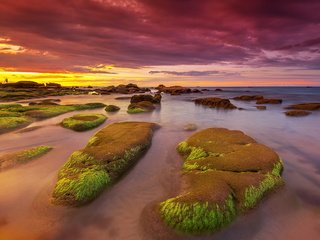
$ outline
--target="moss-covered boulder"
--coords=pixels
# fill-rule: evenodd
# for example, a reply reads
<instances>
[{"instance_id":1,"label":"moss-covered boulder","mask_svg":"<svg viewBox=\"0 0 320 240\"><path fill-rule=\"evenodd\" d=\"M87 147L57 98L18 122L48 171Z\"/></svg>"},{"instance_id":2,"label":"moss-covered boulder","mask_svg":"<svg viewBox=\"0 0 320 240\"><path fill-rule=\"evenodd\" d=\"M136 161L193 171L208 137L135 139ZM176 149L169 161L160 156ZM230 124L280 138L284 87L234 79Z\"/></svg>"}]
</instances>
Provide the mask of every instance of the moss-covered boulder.
<instances>
[{"instance_id":1,"label":"moss-covered boulder","mask_svg":"<svg viewBox=\"0 0 320 240\"><path fill-rule=\"evenodd\" d=\"M221 128L211 128L196 133L186 140L180 143L177 148L178 152L184 157L183 171L183 189L178 196L165 200L159 204L159 213L164 222L170 227L179 232L191 234L202 234L217 231L232 222L241 213L256 206L265 194L279 185L283 182L281 177L282 167L282 163L278 155L271 149L263 145L258 143L250 137L239 131L233 131Z\"/></svg>"},{"instance_id":2,"label":"moss-covered boulder","mask_svg":"<svg viewBox=\"0 0 320 240\"><path fill-rule=\"evenodd\" d=\"M214 97L210 97L208 98L199 98L194 100L195 104L203 105L211 108L224 109L237 109L237 107L231 103L229 99L225 99Z\"/></svg>"},{"instance_id":3,"label":"moss-covered boulder","mask_svg":"<svg viewBox=\"0 0 320 240\"><path fill-rule=\"evenodd\" d=\"M61 122L61 126L71 129L75 131L84 131L92 129L104 123L107 118L105 115L101 114L94 114L89 113L85 114L77 114L71 117L67 118L66 118Z\"/></svg>"},{"instance_id":4,"label":"moss-covered boulder","mask_svg":"<svg viewBox=\"0 0 320 240\"><path fill-rule=\"evenodd\" d=\"M12 167L18 164L21 164L26 163L43 155L50 151L53 148L49 146L38 146L31 148L27 149L13 153L11 153L0 156L0 170L7 169Z\"/></svg>"},{"instance_id":5,"label":"moss-covered boulder","mask_svg":"<svg viewBox=\"0 0 320 240\"><path fill-rule=\"evenodd\" d=\"M120 110L120 107L119 107L115 105L108 105L105 107L105 111L108 112L116 112Z\"/></svg>"},{"instance_id":6,"label":"moss-covered boulder","mask_svg":"<svg viewBox=\"0 0 320 240\"><path fill-rule=\"evenodd\" d=\"M90 139L86 147L73 153L68 160L60 170L58 174L58 180L53 192L53 202L58 204L69 205L82 205L96 198L107 186L111 186L130 166L134 164L149 147L151 143L153 132L157 125L153 123L141 122L122 122L109 125L98 132Z\"/></svg>"},{"instance_id":7,"label":"moss-covered boulder","mask_svg":"<svg viewBox=\"0 0 320 240\"><path fill-rule=\"evenodd\" d=\"M146 101L140 101L142 102L132 103L128 106L128 108L127 112L131 114L138 113L146 112L150 112L154 110L155 108L155 107L152 102Z\"/></svg>"}]
</instances>

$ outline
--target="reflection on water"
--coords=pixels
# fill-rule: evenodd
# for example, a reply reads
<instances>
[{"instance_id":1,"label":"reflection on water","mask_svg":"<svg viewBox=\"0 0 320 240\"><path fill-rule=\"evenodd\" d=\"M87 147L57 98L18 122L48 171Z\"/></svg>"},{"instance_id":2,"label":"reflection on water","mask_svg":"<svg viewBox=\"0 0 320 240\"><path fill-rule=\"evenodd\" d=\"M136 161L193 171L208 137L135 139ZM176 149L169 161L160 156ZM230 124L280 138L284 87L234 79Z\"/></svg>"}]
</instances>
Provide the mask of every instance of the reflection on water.
<instances>
[{"instance_id":1,"label":"reflection on water","mask_svg":"<svg viewBox=\"0 0 320 240\"><path fill-rule=\"evenodd\" d=\"M269 197L256 209L240 217L229 227L214 235L202 237L194 237L189 239L320 239L320 152L319 148L320 136L319 120L320 112L315 112L309 116L301 118L285 117L283 107L292 103L310 101L320 101L320 90L315 88L229 88L222 92L207 92L203 94L195 94L176 96L164 96L161 107L152 113L129 115L125 112L129 100L115 100L113 96L69 96L59 97L63 104L94 102L119 105L122 109L116 114L106 114L110 117L99 129L112 122L132 120L157 122L163 127L155 133L151 148L132 170L114 186L89 205L79 208L66 208L50 204L50 196L58 170L72 152L84 146L89 138L97 129L80 133L65 129L57 125L63 118L75 114L69 113L46 120L33 123L28 127L42 127L23 133L9 133L0 135L0 144L1 154L41 144L53 145L54 149L46 155L30 163L0 173L0 240L32 239L144 239L144 232L140 225L141 212L149 203L171 195L179 186L179 179L181 160L175 150L176 144L192 133L182 130L185 125L191 123L196 124L199 129L210 127L222 127L241 130L253 137L258 141L271 147L277 151L285 163L285 170L283 174L286 183L285 187ZM247 110L222 111L195 106L190 99L210 95L232 97L242 94L260 94L272 97L280 97L285 100L283 104L268 106L266 111L256 111L254 102L242 102L234 101L234 104ZM104 109L84 111L104 113ZM145 238L152 239L152 235Z\"/></svg>"}]
</instances>

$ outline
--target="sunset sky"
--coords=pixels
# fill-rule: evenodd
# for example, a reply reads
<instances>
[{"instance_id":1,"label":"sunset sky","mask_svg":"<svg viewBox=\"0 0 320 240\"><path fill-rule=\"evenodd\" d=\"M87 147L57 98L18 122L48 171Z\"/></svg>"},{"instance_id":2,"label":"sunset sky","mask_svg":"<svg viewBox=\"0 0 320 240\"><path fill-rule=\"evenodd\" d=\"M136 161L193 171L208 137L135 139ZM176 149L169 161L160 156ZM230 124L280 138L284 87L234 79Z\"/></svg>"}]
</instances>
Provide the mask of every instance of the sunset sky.
<instances>
[{"instance_id":1,"label":"sunset sky","mask_svg":"<svg viewBox=\"0 0 320 240\"><path fill-rule=\"evenodd\" d=\"M58 82L64 85L114 85L131 82L143 86L153 86L162 83L166 85L205 86L223 86L320 85L320 0L223 0L219 1L207 0L0 0L0 83L6 78L11 82L22 80L32 80L40 82Z\"/></svg>"}]
</instances>

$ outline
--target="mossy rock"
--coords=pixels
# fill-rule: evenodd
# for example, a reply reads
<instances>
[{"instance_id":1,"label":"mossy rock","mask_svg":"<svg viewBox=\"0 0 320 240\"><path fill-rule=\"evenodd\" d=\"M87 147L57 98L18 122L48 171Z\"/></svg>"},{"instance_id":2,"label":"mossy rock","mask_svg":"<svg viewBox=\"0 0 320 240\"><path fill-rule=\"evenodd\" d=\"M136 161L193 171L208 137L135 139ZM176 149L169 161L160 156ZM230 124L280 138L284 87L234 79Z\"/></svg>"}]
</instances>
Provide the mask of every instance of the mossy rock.
<instances>
[{"instance_id":1,"label":"mossy rock","mask_svg":"<svg viewBox=\"0 0 320 240\"><path fill-rule=\"evenodd\" d=\"M7 169L12 167L18 164L26 163L43 155L50 151L53 148L49 146L44 146L40 145L42 146L38 146L20 151L13 153L6 154L2 156L0 156L0 170Z\"/></svg>"},{"instance_id":2,"label":"mossy rock","mask_svg":"<svg viewBox=\"0 0 320 240\"><path fill-rule=\"evenodd\" d=\"M178 196L171 198L160 203L159 208L160 215L165 223L170 227L179 232L191 234L203 234L217 231L230 223L240 214L256 206L266 193L275 188L283 183L281 176L282 168L282 162L277 154L271 149L263 145L258 143L252 138L239 131L233 131L221 128L211 128L196 133L178 145L177 150L184 158L183 171L183 176L184 188Z\"/></svg>"},{"instance_id":3,"label":"mossy rock","mask_svg":"<svg viewBox=\"0 0 320 240\"><path fill-rule=\"evenodd\" d=\"M134 113L132 114L136 113L149 112L153 111L155 108L155 107L152 102L146 101L140 101L142 102L132 103L128 106L128 108L127 112L131 114Z\"/></svg>"},{"instance_id":4,"label":"mossy rock","mask_svg":"<svg viewBox=\"0 0 320 240\"><path fill-rule=\"evenodd\" d=\"M75 131L84 131L92 129L104 123L107 118L105 115L101 114L93 114L87 113L89 114L77 114L71 117L67 118L66 118L61 122L61 126L65 127L66 128L71 129Z\"/></svg>"},{"instance_id":5,"label":"mossy rock","mask_svg":"<svg viewBox=\"0 0 320 240\"><path fill-rule=\"evenodd\" d=\"M32 123L32 121L30 118L23 116L13 116L3 117L4 116L0 117L0 134L3 133L9 132L26 126Z\"/></svg>"},{"instance_id":6,"label":"mossy rock","mask_svg":"<svg viewBox=\"0 0 320 240\"><path fill-rule=\"evenodd\" d=\"M105 107L106 105L102 103L86 103L88 104L84 104L64 105L44 105L30 106L34 109L28 110L25 114L33 118L40 119L44 119L57 116L68 112L74 111L87 110L101 108Z\"/></svg>"},{"instance_id":7,"label":"mossy rock","mask_svg":"<svg viewBox=\"0 0 320 240\"><path fill-rule=\"evenodd\" d=\"M97 197L107 186L111 186L128 168L136 162L139 158L150 146L154 130L156 129L157 125L153 123L141 122L122 122L109 125L98 132L90 139L86 147L73 153L68 160L60 170L58 175L58 179L53 194L53 202L59 204L77 206L84 204L91 201Z\"/></svg>"},{"instance_id":8,"label":"mossy rock","mask_svg":"<svg viewBox=\"0 0 320 240\"><path fill-rule=\"evenodd\" d=\"M43 105L23 106L20 104L0 104L0 134L24 127L36 120L44 119L57 116L71 111L93 109L105 107L106 105L102 103L89 103L85 104L63 105Z\"/></svg>"},{"instance_id":9,"label":"mossy rock","mask_svg":"<svg viewBox=\"0 0 320 240\"><path fill-rule=\"evenodd\" d=\"M116 112L120 110L120 107L119 107L115 105L108 105L105 107L105 111L108 112Z\"/></svg>"}]
</instances>

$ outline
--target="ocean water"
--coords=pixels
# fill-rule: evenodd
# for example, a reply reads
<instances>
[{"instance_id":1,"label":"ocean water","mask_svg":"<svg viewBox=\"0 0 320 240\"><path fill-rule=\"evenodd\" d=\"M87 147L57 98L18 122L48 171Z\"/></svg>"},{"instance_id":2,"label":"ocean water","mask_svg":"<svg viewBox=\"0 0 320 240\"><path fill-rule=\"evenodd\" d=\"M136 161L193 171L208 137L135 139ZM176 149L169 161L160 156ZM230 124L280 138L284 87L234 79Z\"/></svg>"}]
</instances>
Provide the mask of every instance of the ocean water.
<instances>
[{"instance_id":1,"label":"ocean water","mask_svg":"<svg viewBox=\"0 0 320 240\"><path fill-rule=\"evenodd\" d=\"M193 133L182 130L184 126L189 123L196 124L199 130L211 127L220 127L239 130L254 138L259 142L272 148L280 155L284 162L283 177L286 185L276 192L269 195L256 208L241 216L228 227L213 235L196 237L176 236L172 239L226 239L230 240L307 239L320 239L320 111L313 112L310 116L296 118L284 116L284 107L293 103L312 102L320 102L320 88L269 87L265 88L222 88L223 92L218 92L211 88L208 92L175 96L163 95L162 103L154 112L132 115L125 113L130 100L115 100L120 95L92 96L67 96L59 97L62 104L93 102L101 102L118 105L122 108L118 113L108 114L108 120L100 127L89 131L80 133L65 129L57 125L62 119L77 113L73 112L34 123L28 126L42 126L34 131L22 133L13 132L0 135L0 154L6 153L41 144L51 145L55 148L46 155L25 165L18 166L12 169L0 172L0 240L41 239L94 239L98 240L107 239L160 239L161 233L147 233L145 224L141 224L144 217L143 210L151 203L174 195L179 188L182 161L175 149L177 144ZM81 208L70 208L52 205L49 200L56 178L57 172L72 152L85 146L89 138L97 131L110 123L119 121L147 121L159 123L162 127L155 132L151 148L122 179L93 202ZM257 95L262 95L268 98L283 98L283 104L267 105L267 110L261 111L255 108L255 102L231 101L245 110L217 110L195 105L191 99L210 96L229 98L241 95ZM90 112L105 113L103 109L83 111Z\"/></svg>"}]
</instances>

